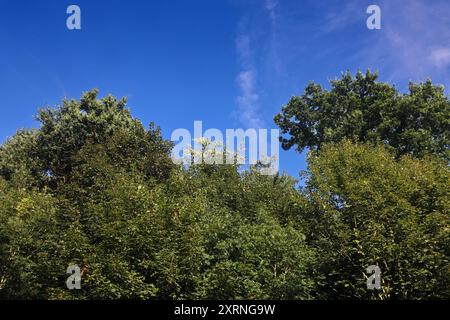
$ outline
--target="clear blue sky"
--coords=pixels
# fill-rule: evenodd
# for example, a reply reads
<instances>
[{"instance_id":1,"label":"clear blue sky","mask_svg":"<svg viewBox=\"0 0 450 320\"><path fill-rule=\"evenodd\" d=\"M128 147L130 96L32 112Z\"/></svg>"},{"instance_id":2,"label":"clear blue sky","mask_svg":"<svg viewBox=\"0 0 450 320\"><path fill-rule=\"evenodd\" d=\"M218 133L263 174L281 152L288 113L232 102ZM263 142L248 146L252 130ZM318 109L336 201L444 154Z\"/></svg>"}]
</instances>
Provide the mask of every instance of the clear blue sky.
<instances>
[{"instance_id":1,"label":"clear blue sky","mask_svg":"<svg viewBox=\"0 0 450 320\"><path fill-rule=\"evenodd\" d=\"M334 78L347 69L353 72L368 68L379 71L381 80L391 82L404 91L409 80L419 81L428 78L445 85L449 83L450 51L450 3L445 0L356 0L352 1L282 0L205 0L201 1L85 0L0 0L0 106L2 113L0 120L0 141L4 140L19 128L38 126L33 117L39 107L57 105L64 97L79 98L82 92L99 87L101 95L126 96L133 115L147 124L152 121L160 125L167 139L175 128L193 129L193 120L202 120L204 128L245 128L251 126L274 128L273 117L292 95L300 94L310 79L326 85L328 79ZM295 176L305 167L304 155L281 151L281 169ZM66 9L72 3L81 7L82 30L69 31L66 27ZM382 11L382 30L368 30L366 26L368 4L378 4Z\"/></svg>"}]
</instances>

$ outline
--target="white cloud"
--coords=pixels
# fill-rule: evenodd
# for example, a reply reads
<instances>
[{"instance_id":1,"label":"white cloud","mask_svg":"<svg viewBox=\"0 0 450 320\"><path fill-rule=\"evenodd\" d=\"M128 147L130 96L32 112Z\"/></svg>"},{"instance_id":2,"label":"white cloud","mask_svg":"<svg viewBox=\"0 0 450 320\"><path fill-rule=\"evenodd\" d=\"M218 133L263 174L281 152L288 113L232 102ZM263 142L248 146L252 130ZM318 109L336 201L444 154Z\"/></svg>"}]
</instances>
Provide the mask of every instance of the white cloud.
<instances>
[{"instance_id":1,"label":"white cloud","mask_svg":"<svg viewBox=\"0 0 450 320\"><path fill-rule=\"evenodd\" d=\"M450 64L450 47L440 47L442 48L433 49L429 57L431 61L437 68L442 69L446 69Z\"/></svg>"},{"instance_id":2,"label":"white cloud","mask_svg":"<svg viewBox=\"0 0 450 320\"><path fill-rule=\"evenodd\" d=\"M331 10L324 16L323 21L320 26L321 32L325 33L329 33L344 29L353 23L360 21L362 11L364 13L366 8L357 1L349 1L344 4L340 3L338 7L330 6Z\"/></svg>"},{"instance_id":3,"label":"white cloud","mask_svg":"<svg viewBox=\"0 0 450 320\"><path fill-rule=\"evenodd\" d=\"M273 11L278 4L279 3L275 0L266 0L265 5L266 10L271 11Z\"/></svg>"},{"instance_id":4,"label":"white cloud","mask_svg":"<svg viewBox=\"0 0 450 320\"><path fill-rule=\"evenodd\" d=\"M325 4L316 0L304 0L300 6L298 2L283 2L279 0L265 0L252 15L245 16L239 25L236 46L240 67L236 80L240 93L237 99L239 118L245 125L262 123L260 106L265 102L266 96L263 89L272 86L280 87L300 84L309 79L322 80L324 75L333 76L340 71L370 68L374 71L379 71L381 79L405 88L409 80L416 82L430 78L436 83L445 84L448 91L450 87L450 0L378 0L382 15L381 30L368 30L366 24L367 14L366 9L371 2L355 0L343 2L338 0Z\"/></svg>"},{"instance_id":5,"label":"white cloud","mask_svg":"<svg viewBox=\"0 0 450 320\"><path fill-rule=\"evenodd\" d=\"M252 70L246 70L240 72L237 78L237 82L241 93L237 98L237 102L239 107L240 121L247 126L254 128L259 128L262 126L263 122L258 115L258 104L259 96L256 92L255 87L255 72Z\"/></svg>"},{"instance_id":6,"label":"white cloud","mask_svg":"<svg viewBox=\"0 0 450 320\"><path fill-rule=\"evenodd\" d=\"M240 32L237 36L235 42L238 59L241 69L237 76L236 81L240 92L236 99L238 108L237 109L237 115L239 120L244 126L254 128L260 128L264 126L264 122L260 116L259 94L257 88L255 61L253 44L254 42L254 35L244 27L244 24L241 20Z\"/></svg>"},{"instance_id":7,"label":"white cloud","mask_svg":"<svg viewBox=\"0 0 450 320\"><path fill-rule=\"evenodd\" d=\"M269 14L269 17L272 24L273 26L276 22L276 17L275 8L277 7L278 3L276 0L266 0L265 3L265 8Z\"/></svg>"},{"instance_id":8,"label":"white cloud","mask_svg":"<svg viewBox=\"0 0 450 320\"><path fill-rule=\"evenodd\" d=\"M236 44L236 50L237 50L240 62L244 65L250 64L251 56L252 55L250 45L250 38L249 36L244 34L239 34L241 35L238 35L235 42Z\"/></svg>"},{"instance_id":9,"label":"white cloud","mask_svg":"<svg viewBox=\"0 0 450 320\"><path fill-rule=\"evenodd\" d=\"M264 55L268 47L264 48L267 44L267 36L274 37L273 32L277 23L278 0L265 0L264 5L258 4L258 10L254 11L259 13L255 16L246 16L241 19L238 28L239 31L235 41L236 49L241 70L237 76L236 81L240 91L240 95L236 98L238 107L238 116L241 123L248 127L260 128L266 125L260 114L260 97L258 93L257 80L257 69L262 66L255 61L260 61L259 56ZM263 13L265 27L268 27L267 33L253 23L261 18L260 13ZM276 65L276 52L271 52L274 54L269 58L265 56L265 60L269 60Z\"/></svg>"},{"instance_id":10,"label":"white cloud","mask_svg":"<svg viewBox=\"0 0 450 320\"><path fill-rule=\"evenodd\" d=\"M382 29L374 32L379 32L379 38L377 42L368 44L364 51L368 57L362 61L379 65L385 72L389 72L393 81L402 82L406 80L421 81L428 78L449 83L448 70L450 66L450 21L448 17L450 13L450 2L446 1L409 0L395 1L383 0L381 4L382 12Z\"/></svg>"},{"instance_id":11,"label":"white cloud","mask_svg":"<svg viewBox=\"0 0 450 320\"><path fill-rule=\"evenodd\" d=\"M236 98L238 106L238 117L240 122L247 127L260 128L264 122L259 115L259 96L256 89L256 73L253 62L250 36L245 34L240 34L236 39L236 48L241 66L242 69L239 73L236 80L240 93L238 97Z\"/></svg>"}]
</instances>

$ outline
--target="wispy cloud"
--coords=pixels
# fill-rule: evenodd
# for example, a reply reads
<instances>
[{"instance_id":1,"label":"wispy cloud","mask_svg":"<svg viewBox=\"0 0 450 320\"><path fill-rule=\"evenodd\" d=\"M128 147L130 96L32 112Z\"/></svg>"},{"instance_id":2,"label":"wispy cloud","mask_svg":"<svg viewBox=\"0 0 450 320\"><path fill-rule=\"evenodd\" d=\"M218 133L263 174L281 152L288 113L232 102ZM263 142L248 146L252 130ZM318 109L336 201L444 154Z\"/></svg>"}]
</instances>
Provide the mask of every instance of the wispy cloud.
<instances>
[{"instance_id":1,"label":"wispy cloud","mask_svg":"<svg viewBox=\"0 0 450 320\"><path fill-rule=\"evenodd\" d=\"M369 43L363 52L367 54L367 62L377 62L385 71L390 73L393 80L400 81L407 79L417 81L431 78L448 83L449 79L448 73L450 65L450 2L437 0L433 1L421 0L415 0L389 1L385 0L380 3L382 11L382 29L378 31L380 36L375 43Z\"/></svg>"},{"instance_id":2,"label":"wispy cloud","mask_svg":"<svg viewBox=\"0 0 450 320\"><path fill-rule=\"evenodd\" d=\"M250 36L247 34L239 34L236 39L235 44L236 42L236 48L238 55L239 60L241 65L247 66L251 64L252 56L252 52L250 42Z\"/></svg>"},{"instance_id":3,"label":"wispy cloud","mask_svg":"<svg viewBox=\"0 0 450 320\"><path fill-rule=\"evenodd\" d=\"M338 6L330 6L331 10L328 11L320 21L319 30L323 33L329 33L339 31L360 20L364 7L359 1L348 1L344 3L340 2Z\"/></svg>"},{"instance_id":4,"label":"wispy cloud","mask_svg":"<svg viewBox=\"0 0 450 320\"><path fill-rule=\"evenodd\" d=\"M338 76L341 71L371 68L374 71L379 71L381 80L395 84L400 90L404 90L409 80L416 82L431 78L434 82L446 85L448 93L450 86L450 0L378 0L374 2L369 0L331 0L324 2L313 0L303 0L299 2L279 0L267 0L258 3L258 7L250 7L254 15L248 15L241 20L236 39L236 48L239 59L240 69L235 79L240 91L237 101L240 121L246 125L263 123L261 106L267 107L268 95L285 90L292 94L310 80L323 81L328 77ZM378 4L381 9L381 30L368 30L365 22L369 16L366 11L369 4Z\"/></svg>"},{"instance_id":5,"label":"wispy cloud","mask_svg":"<svg viewBox=\"0 0 450 320\"><path fill-rule=\"evenodd\" d=\"M261 57L270 45L270 40L267 39L268 34L262 31L251 22L251 18L247 16L242 18L238 27L239 31L235 41L238 58L241 69L236 78L240 93L236 100L238 105L238 115L240 122L246 126L257 128L265 126L265 122L261 116L260 103L260 96L258 86L258 69L262 67L259 62ZM260 13L258 18L261 18L261 13L267 24L266 26L270 37L277 23L278 18L277 13L278 0L267 0L255 11ZM273 50L271 60L277 55Z\"/></svg>"},{"instance_id":6,"label":"wispy cloud","mask_svg":"<svg viewBox=\"0 0 450 320\"><path fill-rule=\"evenodd\" d=\"M449 47L445 47L437 48L431 51L429 58L431 61L437 68L442 69L446 69L449 67L450 63L450 45Z\"/></svg>"},{"instance_id":7,"label":"wispy cloud","mask_svg":"<svg viewBox=\"0 0 450 320\"><path fill-rule=\"evenodd\" d=\"M240 92L236 99L238 107L237 113L240 122L247 127L259 128L265 123L259 115L259 94L257 93L256 82L256 69L254 61L252 45L252 37L249 31L241 31L236 38L235 42L236 44L236 49L241 70L237 76L236 81ZM241 24L241 29L245 29L244 28Z\"/></svg>"},{"instance_id":8,"label":"wispy cloud","mask_svg":"<svg viewBox=\"0 0 450 320\"><path fill-rule=\"evenodd\" d=\"M265 3L265 8L267 11L269 15L270 20L272 25L274 25L276 22L277 17L276 16L276 8L278 5L278 1L276 0L266 0Z\"/></svg>"},{"instance_id":9,"label":"wispy cloud","mask_svg":"<svg viewBox=\"0 0 450 320\"><path fill-rule=\"evenodd\" d=\"M251 70L246 70L240 72L237 78L237 82L240 89L241 93L237 98L237 102L239 107L240 121L245 125L254 128L258 128L262 127L264 122L258 115L258 111L259 107L258 103L259 99L259 95L256 93L255 86L255 71Z\"/></svg>"},{"instance_id":10,"label":"wispy cloud","mask_svg":"<svg viewBox=\"0 0 450 320\"><path fill-rule=\"evenodd\" d=\"M310 20L307 27L301 25L296 28L302 31L302 42L308 44L305 55L310 56L312 43L315 50L314 57L327 61L339 60L340 64L350 69L357 68L364 69L368 67L380 71L383 80L404 84L409 80L420 81L430 78L437 82L450 86L450 0L379 0L374 2L381 7L382 25L381 30L367 30L366 25L366 19L370 16L365 12L368 6L373 1L354 1L330 1L329 5L316 4L308 1L311 6L308 12L317 12L317 19ZM281 61L290 61L285 54L277 50ZM287 52L286 47L291 45L282 44L279 48ZM287 17L281 16L279 21L289 21ZM299 35L293 29L292 34ZM296 23L290 19L290 24ZM283 69L290 69L289 65ZM272 41L280 41L279 38Z\"/></svg>"}]
</instances>

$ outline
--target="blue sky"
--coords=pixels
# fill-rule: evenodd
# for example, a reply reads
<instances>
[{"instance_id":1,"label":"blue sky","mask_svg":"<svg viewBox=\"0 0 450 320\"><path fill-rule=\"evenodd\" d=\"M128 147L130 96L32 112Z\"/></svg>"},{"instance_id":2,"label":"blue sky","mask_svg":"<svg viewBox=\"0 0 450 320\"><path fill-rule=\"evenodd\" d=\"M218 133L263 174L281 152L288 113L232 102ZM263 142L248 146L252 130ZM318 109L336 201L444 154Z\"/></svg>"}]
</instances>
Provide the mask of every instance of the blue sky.
<instances>
[{"instance_id":1,"label":"blue sky","mask_svg":"<svg viewBox=\"0 0 450 320\"><path fill-rule=\"evenodd\" d=\"M448 86L450 63L450 3L446 0L356 0L352 1L334 0L325 1L309 0L215 0L168 1L114 0L26 0L0 0L0 96L2 116L0 120L0 141L4 140L19 128L38 126L33 117L39 107L57 105L64 97L79 98L82 92L99 87L101 95L127 96L132 114L147 125L151 120L160 125L167 139L175 128L193 129L193 120L202 120L204 129L246 128L251 127L274 128L273 117L292 95L301 94L306 84L311 80L325 85L344 71L370 68L380 73L381 80L390 82L404 91L409 80L419 81L431 78L436 82ZM281 151L280 168L295 176L306 167L304 155ZM82 15L82 29L71 31L66 28L66 8L72 4L79 5ZM370 30L366 28L367 8L371 4L379 4L382 14L382 30Z\"/></svg>"}]
</instances>

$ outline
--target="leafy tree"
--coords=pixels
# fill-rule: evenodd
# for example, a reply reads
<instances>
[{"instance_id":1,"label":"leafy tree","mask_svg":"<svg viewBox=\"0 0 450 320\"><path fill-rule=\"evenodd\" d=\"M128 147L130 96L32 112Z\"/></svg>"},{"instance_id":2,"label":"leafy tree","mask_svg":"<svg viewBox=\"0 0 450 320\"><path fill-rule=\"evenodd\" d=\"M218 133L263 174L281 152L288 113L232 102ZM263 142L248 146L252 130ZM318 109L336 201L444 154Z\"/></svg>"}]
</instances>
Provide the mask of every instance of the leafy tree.
<instances>
[{"instance_id":1,"label":"leafy tree","mask_svg":"<svg viewBox=\"0 0 450 320\"><path fill-rule=\"evenodd\" d=\"M229 299L286 298L311 298L316 283L312 276L316 260L315 251L308 247L295 209L306 200L295 190L295 180L286 176L264 177L255 170L241 172L237 166L195 165L187 169L173 165L169 157L171 144L162 139L159 129L144 130L140 122L130 116L123 103L111 97L97 100L95 90L84 95L81 101L64 101L62 108L40 110L41 127L35 130L20 131L0 148L0 158L0 298L39 299L185 299L225 298ZM71 264L77 264L82 269L82 290L69 291L66 287L66 269Z\"/></svg>"},{"instance_id":2,"label":"leafy tree","mask_svg":"<svg viewBox=\"0 0 450 320\"><path fill-rule=\"evenodd\" d=\"M4 178L8 180L22 171L28 172L37 181L36 186L41 187L46 186L56 190L61 184L66 185L74 167L80 164L75 158L79 157L79 153L86 144L103 145L108 156L116 165L131 170L138 170L146 176L161 180L167 177L173 165L170 159L171 142L164 140L161 136L160 129L151 124L149 130L145 130L140 121L132 118L126 106L126 99L118 100L111 96L97 100L98 90L93 90L84 94L80 100L64 100L62 106L56 109L48 108L39 110L37 118L42 124L39 130L21 131L0 148L0 172Z\"/></svg>"},{"instance_id":3,"label":"leafy tree","mask_svg":"<svg viewBox=\"0 0 450 320\"><path fill-rule=\"evenodd\" d=\"M19 130L13 137L8 139L4 144L0 146L0 176L9 181L13 181L18 186L35 186L39 185L39 182L45 180L45 170L34 156L32 151L37 141L37 130Z\"/></svg>"},{"instance_id":4,"label":"leafy tree","mask_svg":"<svg viewBox=\"0 0 450 320\"><path fill-rule=\"evenodd\" d=\"M254 167L244 171L236 165L199 164L186 168L172 163L170 157L171 143L163 139L158 128L152 125L146 130L138 120L131 117L124 101L109 97L97 99L97 91L90 91L79 100L64 101L60 108L40 110L41 127L33 130L21 130L0 147L0 299L267 299L356 298L449 298L449 170L445 159L425 154L419 159L407 155L396 158L382 145L352 143L346 140L323 144L308 157L309 167L306 189L299 191L293 178L286 175L264 176ZM371 293L365 288L364 270L370 264L379 264L382 270L382 292ZM82 289L70 291L66 287L66 268L75 263L82 269Z\"/></svg>"},{"instance_id":5,"label":"leafy tree","mask_svg":"<svg viewBox=\"0 0 450 320\"><path fill-rule=\"evenodd\" d=\"M0 259L1 263L0 272L0 298L21 298L28 297L45 298L45 288L57 285L59 279L64 277L60 268L64 268L59 254L63 251L59 235L53 231L59 229L57 218L57 205L55 199L50 195L37 192L28 192L22 189L10 188L3 179L0 183L0 200L2 204L0 208Z\"/></svg>"},{"instance_id":6,"label":"leafy tree","mask_svg":"<svg viewBox=\"0 0 450 320\"><path fill-rule=\"evenodd\" d=\"M327 90L321 86L312 82L306 87L304 93L300 96L294 96L275 118L276 123L287 136L281 138L283 149L289 149L294 146L301 152L307 147L319 150L322 144L332 142L336 143L348 138L355 142L383 142L398 156L409 154L420 157L430 153L440 156L448 161L450 157L450 103L444 92L443 87L433 85L430 80L419 84L410 83L408 94L400 94L394 86L377 81L378 75L367 71L365 75L358 71L355 78L348 72L339 79L330 81L331 89Z\"/></svg>"},{"instance_id":7,"label":"leafy tree","mask_svg":"<svg viewBox=\"0 0 450 320\"><path fill-rule=\"evenodd\" d=\"M405 156L396 161L388 151L382 146L373 147L367 144L354 144L348 141L344 141L338 144L325 144L320 151L312 153L309 158L309 176L307 191L311 200L311 210L303 215L309 222L309 237L311 244L318 248L321 261L321 272L326 278L322 289L328 298L422 299L427 298L448 298L450 294L450 253L449 249L450 237L450 172L445 161L435 157L428 157L420 160ZM382 290L373 292L367 290L365 270L369 265L378 265L382 271Z\"/></svg>"},{"instance_id":8,"label":"leafy tree","mask_svg":"<svg viewBox=\"0 0 450 320\"><path fill-rule=\"evenodd\" d=\"M215 233L207 235L213 252L208 252L211 256L211 268L206 271L204 285L208 298L225 299L309 299L315 284L312 275L315 258L312 250L307 247L303 233L291 226L282 227L278 221L261 209L252 222L246 221L242 222L241 218L227 219L224 227L216 237Z\"/></svg>"},{"instance_id":9,"label":"leafy tree","mask_svg":"<svg viewBox=\"0 0 450 320\"><path fill-rule=\"evenodd\" d=\"M195 177L191 181L197 185L199 189L205 190L208 200L208 210L202 221L208 268L201 275L201 297L220 299L304 299L311 298L315 285L314 271L316 259L315 252L306 245L305 236L298 219L296 208L300 207L304 199L295 189L295 180L286 176L263 176L256 170L250 170L239 176L236 168L225 166L198 165L191 168L189 173Z\"/></svg>"}]
</instances>

